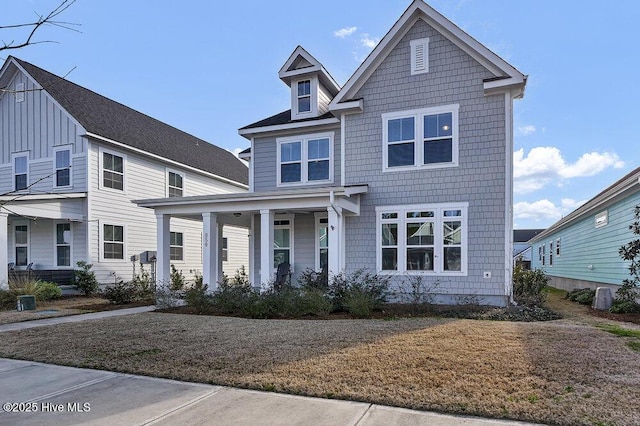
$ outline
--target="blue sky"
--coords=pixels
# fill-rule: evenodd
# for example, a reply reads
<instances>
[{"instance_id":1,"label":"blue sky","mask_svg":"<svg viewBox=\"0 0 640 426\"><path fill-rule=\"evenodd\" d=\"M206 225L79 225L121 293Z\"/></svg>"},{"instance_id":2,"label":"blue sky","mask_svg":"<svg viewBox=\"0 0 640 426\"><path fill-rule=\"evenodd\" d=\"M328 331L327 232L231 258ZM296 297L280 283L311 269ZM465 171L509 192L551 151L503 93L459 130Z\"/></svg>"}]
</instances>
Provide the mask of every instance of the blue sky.
<instances>
[{"instance_id":1,"label":"blue sky","mask_svg":"<svg viewBox=\"0 0 640 426\"><path fill-rule=\"evenodd\" d=\"M249 143L237 134L238 128L289 108L289 89L278 79L277 72L298 43L315 56L342 85L411 2L406 0L245 1L241 2L112 0L106 1L78 0L61 18L80 25L78 33L50 27L38 34L38 40L56 40L0 55L2 61L10 53L57 74L72 81L231 151L247 148ZM640 151L635 126L640 120L638 70L640 66L640 24L640 3L635 0L617 0L605 8L601 2L570 0L432 0L427 3L530 77L524 99L515 102L514 117L515 141L514 224L516 228L545 228L639 165ZM57 6L58 0L5 0L0 25L26 21ZM2 30L0 39L6 42L20 35Z\"/></svg>"}]
</instances>

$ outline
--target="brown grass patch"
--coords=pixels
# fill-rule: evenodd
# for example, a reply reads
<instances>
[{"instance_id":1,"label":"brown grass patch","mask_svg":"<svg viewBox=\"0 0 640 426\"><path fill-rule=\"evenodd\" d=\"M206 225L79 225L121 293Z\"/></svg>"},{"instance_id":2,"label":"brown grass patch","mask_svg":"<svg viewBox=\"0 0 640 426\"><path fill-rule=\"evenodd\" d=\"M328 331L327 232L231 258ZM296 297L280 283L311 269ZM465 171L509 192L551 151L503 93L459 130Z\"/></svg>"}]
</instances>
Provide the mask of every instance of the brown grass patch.
<instances>
[{"instance_id":1,"label":"brown grass patch","mask_svg":"<svg viewBox=\"0 0 640 426\"><path fill-rule=\"evenodd\" d=\"M316 396L357 400L413 408L559 424L640 424L636 408L640 395L640 354L627 347L624 340L590 325L567 321L539 323L520 323L422 318L387 321L377 320L285 321L149 313L137 315L0 334L0 356L195 381Z\"/></svg>"}]
</instances>

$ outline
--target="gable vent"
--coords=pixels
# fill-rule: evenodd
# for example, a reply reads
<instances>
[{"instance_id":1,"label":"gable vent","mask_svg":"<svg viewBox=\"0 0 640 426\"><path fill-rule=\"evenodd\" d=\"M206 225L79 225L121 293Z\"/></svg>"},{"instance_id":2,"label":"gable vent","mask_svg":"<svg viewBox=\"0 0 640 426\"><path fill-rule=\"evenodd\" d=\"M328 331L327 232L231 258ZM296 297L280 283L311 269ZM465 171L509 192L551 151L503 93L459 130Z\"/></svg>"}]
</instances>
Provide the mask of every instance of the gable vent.
<instances>
[{"instance_id":1,"label":"gable vent","mask_svg":"<svg viewBox=\"0 0 640 426\"><path fill-rule=\"evenodd\" d=\"M17 83L16 85L16 89L15 96L16 102L23 102L25 97L24 95L25 85L24 83Z\"/></svg>"},{"instance_id":2,"label":"gable vent","mask_svg":"<svg viewBox=\"0 0 640 426\"><path fill-rule=\"evenodd\" d=\"M423 39L411 40L410 44L411 46L411 75L419 74L428 72L429 65L428 50L429 38L425 38Z\"/></svg>"}]
</instances>

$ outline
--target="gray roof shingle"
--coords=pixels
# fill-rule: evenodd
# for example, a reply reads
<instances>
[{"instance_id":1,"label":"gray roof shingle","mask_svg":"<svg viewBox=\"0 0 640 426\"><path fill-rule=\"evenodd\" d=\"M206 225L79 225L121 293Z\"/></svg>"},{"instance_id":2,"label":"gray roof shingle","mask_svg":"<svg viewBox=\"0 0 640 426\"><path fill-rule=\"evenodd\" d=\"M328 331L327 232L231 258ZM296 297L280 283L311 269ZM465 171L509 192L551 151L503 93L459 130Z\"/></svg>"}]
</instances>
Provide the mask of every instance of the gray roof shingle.
<instances>
[{"instance_id":1,"label":"gray roof shingle","mask_svg":"<svg viewBox=\"0 0 640 426\"><path fill-rule=\"evenodd\" d=\"M13 57L20 66L32 77L70 114L89 132L150 153L244 184L248 184L248 169L245 164L228 151L189 134L62 78L27 62Z\"/></svg>"},{"instance_id":2,"label":"gray roof shingle","mask_svg":"<svg viewBox=\"0 0 640 426\"><path fill-rule=\"evenodd\" d=\"M330 118L334 118L333 114L329 112L317 117L307 118L305 119L291 120L291 111L290 109L248 125L241 128L240 130L257 128L269 126L280 125L300 122L320 120Z\"/></svg>"}]
</instances>

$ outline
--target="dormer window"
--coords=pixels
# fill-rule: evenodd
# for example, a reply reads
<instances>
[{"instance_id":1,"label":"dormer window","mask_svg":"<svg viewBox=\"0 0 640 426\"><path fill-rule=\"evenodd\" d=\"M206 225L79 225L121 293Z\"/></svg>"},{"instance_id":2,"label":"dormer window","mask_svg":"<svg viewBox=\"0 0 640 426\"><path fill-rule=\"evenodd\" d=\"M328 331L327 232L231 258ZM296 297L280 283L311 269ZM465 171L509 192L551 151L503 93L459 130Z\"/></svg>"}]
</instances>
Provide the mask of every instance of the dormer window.
<instances>
[{"instance_id":1,"label":"dormer window","mask_svg":"<svg viewBox=\"0 0 640 426\"><path fill-rule=\"evenodd\" d=\"M297 101L298 113L304 113L311 112L311 80L304 80L297 83L297 90L298 94L297 97Z\"/></svg>"},{"instance_id":2,"label":"dormer window","mask_svg":"<svg viewBox=\"0 0 640 426\"><path fill-rule=\"evenodd\" d=\"M307 76L298 80L291 80L291 116L292 120L303 119L318 116L318 86L319 84L317 76Z\"/></svg>"}]
</instances>

